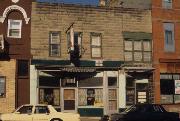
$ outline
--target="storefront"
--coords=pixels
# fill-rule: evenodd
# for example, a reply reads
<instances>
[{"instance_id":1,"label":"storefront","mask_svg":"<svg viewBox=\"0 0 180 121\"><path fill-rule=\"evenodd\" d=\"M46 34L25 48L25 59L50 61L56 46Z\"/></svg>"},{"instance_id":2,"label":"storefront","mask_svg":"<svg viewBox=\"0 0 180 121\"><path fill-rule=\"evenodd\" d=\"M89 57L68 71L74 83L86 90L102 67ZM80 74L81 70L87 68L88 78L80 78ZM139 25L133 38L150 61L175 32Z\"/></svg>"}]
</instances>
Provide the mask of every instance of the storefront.
<instances>
[{"instance_id":1,"label":"storefront","mask_svg":"<svg viewBox=\"0 0 180 121\"><path fill-rule=\"evenodd\" d=\"M79 112L81 116L101 116L105 114L115 113L119 111L120 106L119 97L119 70L118 68L110 68L112 69L104 68L100 68L76 67L42 67L44 68L39 67L31 66L31 74L33 74L31 81L31 103L49 104L54 106L58 111L67 112ZM123 101L120 103L124 103Z\"/></svg>"}]
</instances>

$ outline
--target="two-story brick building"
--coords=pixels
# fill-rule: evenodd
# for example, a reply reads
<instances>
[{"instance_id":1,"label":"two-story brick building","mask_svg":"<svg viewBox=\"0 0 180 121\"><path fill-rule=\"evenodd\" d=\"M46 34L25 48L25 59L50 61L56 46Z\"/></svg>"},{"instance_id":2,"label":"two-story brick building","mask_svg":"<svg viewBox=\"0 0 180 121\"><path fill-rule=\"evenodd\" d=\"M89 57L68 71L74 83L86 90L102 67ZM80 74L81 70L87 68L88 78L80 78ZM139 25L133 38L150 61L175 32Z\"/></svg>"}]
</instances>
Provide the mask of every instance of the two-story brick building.
<instances>
[{"instance_id":1,"label":"two-story brick building","mask_svg":"<svg viewBox=\"0 0 180 121\"><path fill-rule=\"evenodd\" d=\"M153 36L153 64L156 70L155 71L155 102L157 103L161 103L169 106L171 111L180 111L178 108L180 101L180 70L180 36L179 31L180 33L180 0L152 0L152 14Z\"/></svg>"},{"instance_id":2,"label":"two-story brick building","mask_svg":"<svg viewBox=\"0 0 180 121\"><path fill-rule=\"evenodd\" d=\"M47 3L33 2L32 9L31 38L31 53L33 57L31 61L30 98L30 103L34 104L41 103L51 104L61 111L77 111L84 116L100 116L104 114L108 114L113 112L117 112L129 105L136 103L153 102L151 85L152 81L152 42L151 35L152 31L151 16L151 10L143 8L140 9L136 8L111 7L103 6L99 7L91 6L72 5L51 3Z\"/></svg>"},{"instance_id":3,"label":"two-story brick building","mask_svg":"<svg viewBox=\"0 0 180 121\"><path fill-rule=\"evenodd\" d=\"M31 0L1 0L0 3L0 112L11 112L18 106L25 103L29 103L30 101L30 90L29 73L30 51L30 30L31 4Z\"/></svg>"}]
</instances>

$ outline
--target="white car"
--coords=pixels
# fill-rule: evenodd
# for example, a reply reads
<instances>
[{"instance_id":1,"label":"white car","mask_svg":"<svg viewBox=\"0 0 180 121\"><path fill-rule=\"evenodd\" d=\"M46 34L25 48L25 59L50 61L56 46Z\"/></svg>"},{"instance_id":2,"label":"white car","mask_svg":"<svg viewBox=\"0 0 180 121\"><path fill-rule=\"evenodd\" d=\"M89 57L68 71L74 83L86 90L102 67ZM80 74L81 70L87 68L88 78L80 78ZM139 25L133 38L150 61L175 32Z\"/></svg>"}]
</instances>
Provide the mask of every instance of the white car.
<instances>
[{"instance_id":1,"label":"white car","mask_svg":"<svg viewBox=\"0 0 180 121\"><path fill-rule=\"evenodd\" d=\"M69 113L57 112L54 108L53 106L49 105L40 105L42 104L37 105L33 105L27 104L28 105L23 105L18 108L17 110L12 113L4 114L0 114L0 121L80 121L80 115L76 113Z\"/></svg>"}]
</instances>

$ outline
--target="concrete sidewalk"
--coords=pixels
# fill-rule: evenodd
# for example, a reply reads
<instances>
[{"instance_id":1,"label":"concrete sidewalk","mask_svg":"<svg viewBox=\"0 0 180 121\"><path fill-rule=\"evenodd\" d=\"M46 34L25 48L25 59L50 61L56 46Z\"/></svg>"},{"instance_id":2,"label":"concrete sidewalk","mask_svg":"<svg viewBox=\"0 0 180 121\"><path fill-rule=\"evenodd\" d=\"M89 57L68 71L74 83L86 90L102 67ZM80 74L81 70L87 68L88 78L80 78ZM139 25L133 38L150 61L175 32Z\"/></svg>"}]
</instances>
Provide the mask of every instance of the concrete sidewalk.
<instances>
[{"instance_id":1,"label":"concrete sidewalk","mask_svg":"<svg viewBox=\"0 0 180 121\"><path fill-rule=\"evenodd\" d=\"M81 119L80 117L81 121L99 121L101 117L81 117Z\"/></svg>"}]
</instances>

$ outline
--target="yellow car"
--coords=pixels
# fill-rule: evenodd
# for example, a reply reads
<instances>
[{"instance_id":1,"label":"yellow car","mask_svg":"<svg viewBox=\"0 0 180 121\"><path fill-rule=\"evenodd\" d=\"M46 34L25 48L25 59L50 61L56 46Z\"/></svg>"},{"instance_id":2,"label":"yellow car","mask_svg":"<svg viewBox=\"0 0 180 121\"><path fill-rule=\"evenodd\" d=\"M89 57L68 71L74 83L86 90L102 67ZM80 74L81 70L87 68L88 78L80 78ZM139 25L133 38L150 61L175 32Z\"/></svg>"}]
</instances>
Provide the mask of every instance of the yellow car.
<instances>
[{"instance_id":1,"label":"yellow car","mask_svg":"<svg viewBox=\"0 0 180 121\"><path fill-rule=\"evenodd\" d=\"M18 108L17 110L12 113L4 114L0 114L0 121L80 121L80 115L76 113L69 113L57 112L54 108L53 106L49 105L40 105L42 104L37 105L33 105L27 104L28 105L23 105Z\"/></svg>"}]
</instances>

